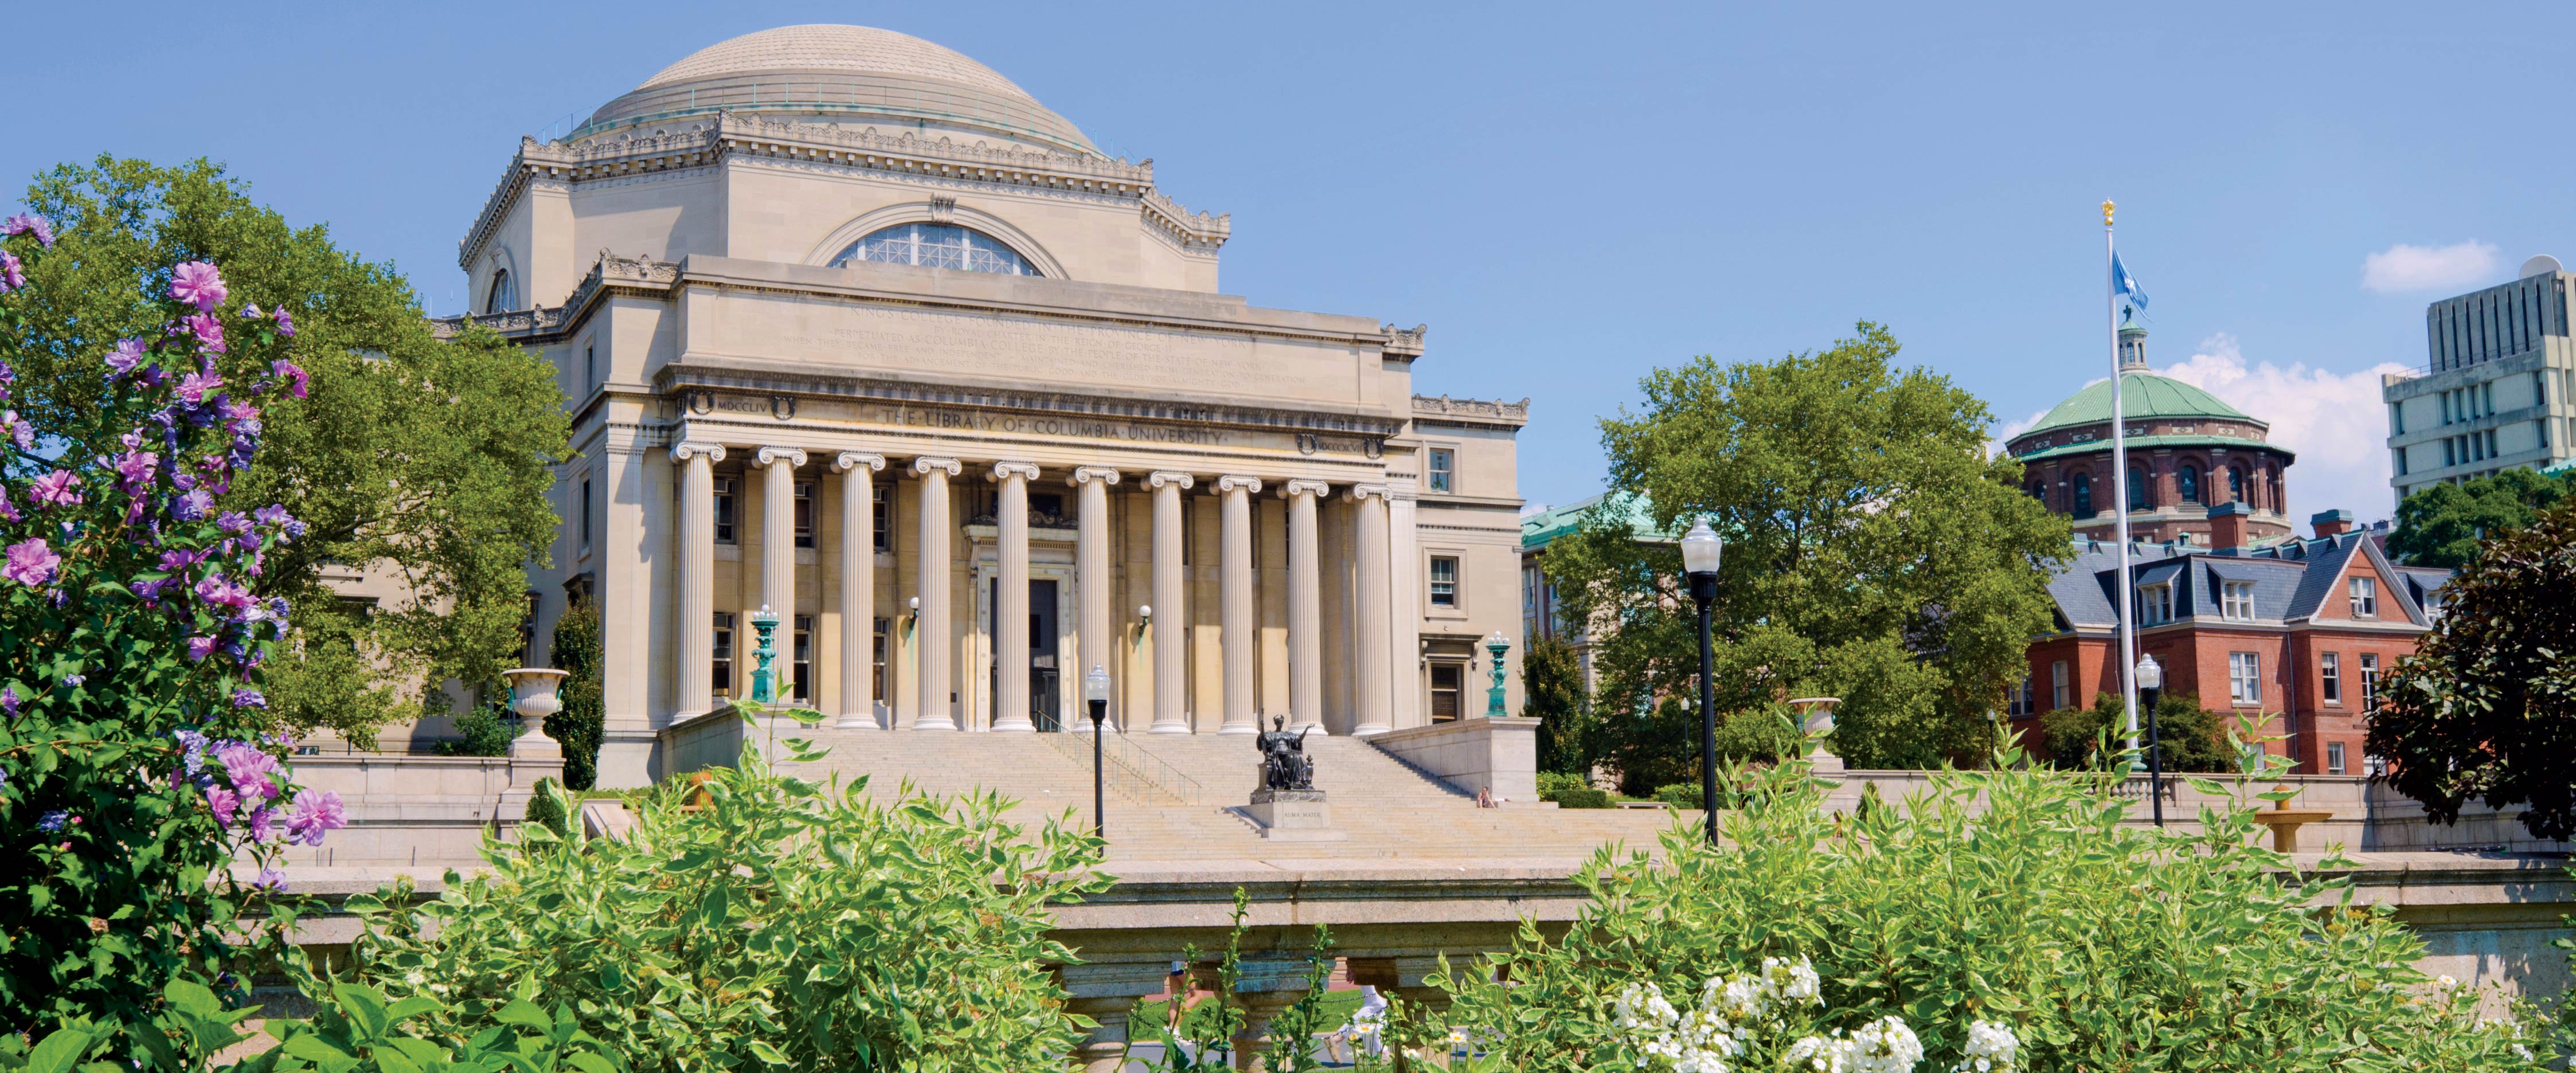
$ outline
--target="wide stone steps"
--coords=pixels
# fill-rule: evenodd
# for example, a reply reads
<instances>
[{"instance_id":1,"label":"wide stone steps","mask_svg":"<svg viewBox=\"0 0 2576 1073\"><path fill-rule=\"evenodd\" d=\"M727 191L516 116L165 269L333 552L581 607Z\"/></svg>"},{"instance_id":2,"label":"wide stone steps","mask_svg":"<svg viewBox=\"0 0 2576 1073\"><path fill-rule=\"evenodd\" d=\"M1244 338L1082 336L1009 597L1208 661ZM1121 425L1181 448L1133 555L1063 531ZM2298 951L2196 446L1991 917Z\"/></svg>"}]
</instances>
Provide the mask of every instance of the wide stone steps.
<instances>
[{"instance_id":1,"label":"wide stone steps","mask_svg":"<svg viewBox=\"0 0 2576 1073\"><path fill-rule=\"evenodd\" d=\"M1379 859L1485 860L1580 857L1609 842L1650 850L1672 817L1662 811L1477 808L1473 796L1418 771L1359 739L1308 737L1306 746L1338 827L1349 835L1339 842L1275 842L1262 838L1258 826L1237 811L1258 783L1259 753L1248 736L1131 734L1120 740L1151 760L1129 770L1179 772L1197 783L1197 801L1181 803L1189 788L1113 776L1107 803L1111 861ZM989 788L1017 801L1012 821L1028 824L1071 809L1076 827L1092 820L1092 776L1087 736L1077 735L894 732L819 730L805 734L833 751L818 762L780 766L806 778L869 776L867 794L878 801L896 801L906 780L919 792L947 796Z\"/></svg>"}]
</instances>

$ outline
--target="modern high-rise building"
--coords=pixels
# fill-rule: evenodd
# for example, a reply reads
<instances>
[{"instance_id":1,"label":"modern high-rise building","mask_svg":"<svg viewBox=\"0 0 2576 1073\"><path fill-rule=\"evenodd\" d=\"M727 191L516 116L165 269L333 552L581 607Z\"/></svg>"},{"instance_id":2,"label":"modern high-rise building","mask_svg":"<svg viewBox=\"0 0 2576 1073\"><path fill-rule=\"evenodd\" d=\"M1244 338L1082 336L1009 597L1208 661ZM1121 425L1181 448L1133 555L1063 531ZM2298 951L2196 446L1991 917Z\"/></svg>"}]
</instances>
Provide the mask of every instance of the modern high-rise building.
<instances>
[{"instance_id":1,"label":"modern high-rise building","mask_svg":"<svg viewBox=\"0 0 2576 1073\"><path fill-rule=\"evenodd\" d=\"M2515 281L2432 303L2426 314L2428 364L2418 369L2383 376L2383 399L2388 408L2393 489L2399 502L2415 490L2437 482L2458 482L2517 467L2548 468L2576 457L2569 445L2576 408L2568 400L2576 388L2576 342L2570 339L2569 290L2576 277L2551 256L2531 257Z\"/></svg>"}]
</instances>

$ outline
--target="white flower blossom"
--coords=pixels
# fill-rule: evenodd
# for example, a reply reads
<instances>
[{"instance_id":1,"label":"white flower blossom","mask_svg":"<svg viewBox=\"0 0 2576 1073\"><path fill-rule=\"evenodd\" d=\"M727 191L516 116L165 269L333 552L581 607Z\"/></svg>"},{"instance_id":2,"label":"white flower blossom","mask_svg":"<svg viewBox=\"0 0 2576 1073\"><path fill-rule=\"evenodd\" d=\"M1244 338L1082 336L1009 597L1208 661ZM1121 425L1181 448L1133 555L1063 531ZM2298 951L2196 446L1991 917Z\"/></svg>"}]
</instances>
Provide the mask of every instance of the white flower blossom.
<instances>
[{"instance_id":1,"label":"white flower blossom","mask_svg":"<svg viewBox=\"0 0 2576 1073\"><path fill-rule=\"evenodd\" d=\"M2019 1040L2008 1024L1979 1020L1971 1024L1962 1059L1953 1069L1953 1073L2005 1073L2016 1068Z\"/></svg>"},{"instance_id":2,"label":"white flower blossom","mask_svg":"<svg viewBox=\"0 0 2576 1073\"><path fill-rule=\"evenodd\" d=\"M1892 1015L1874 1021L1846 1037L1838 1030L1828 1035L1805 1037L1792 1044L1783 1056L1787 1068L1815 1073L1911 1073L1924 1054L1918 1038L1900 1017Z\"/></svg>"}]
</instances>

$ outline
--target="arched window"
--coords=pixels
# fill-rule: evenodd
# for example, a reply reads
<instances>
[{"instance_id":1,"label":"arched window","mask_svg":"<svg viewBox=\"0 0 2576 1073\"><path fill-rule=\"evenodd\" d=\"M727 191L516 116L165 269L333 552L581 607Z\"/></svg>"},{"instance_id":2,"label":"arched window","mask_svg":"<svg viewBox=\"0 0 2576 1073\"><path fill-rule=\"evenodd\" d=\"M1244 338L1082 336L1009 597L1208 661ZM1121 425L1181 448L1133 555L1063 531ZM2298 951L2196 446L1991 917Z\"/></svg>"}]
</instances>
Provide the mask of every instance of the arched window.
<instances>
[{"instance_id":1,"label":"arched window","mask_svg":"<svg viewBox=\"0 0 2576 1073\"><path fill-rule=\"evenodd\" d=\"M898 264L1024 276L1041 276L1040 272L1017 252L989 235L965 227L924 223L898 224L875 231L846 248L829 263L833 267L842 267L856 261Z\"/></svg>"},{"instance_id":2,"label":"arched window","mask_svg":"<svg viewBox=\"0 0 2576 1073\"><path fill-rule=\"evenodd\" d=\"M2245 497L2245 474L2242 467L2231 466L2227 469L2230 501L2235 502L2243 501Z\"/></svg>"},{"instance_id":3,"label":"arched window","mask_svg":"<svg viewBox=\"0 0 2576 1073\"><path fill-rule=\"evenodd\" d=\"M2282 481L2281 469L2276 463L2268 468L2267 489L2270 509L2277 511L2286 511L2286 493Z\"/></svg>"},{"instance_id":4,"label":"arched window","mask_svg":"<svg viewBox=\"0 0 2576 1073\"><path fill-rule=\"evenodd\" d=\"M2089 474L2079 473L2073 477L2073 493L2074 507L2072 513L2076 518L2089 518L2095 514L2093 503Z\"/></svg>"},{"instance_id":5,"label":"arched window","mask_svg":"<svg viewBox=\"0 0 2576 1073\"><path fill-rule=\"evenodd\" d=\"M2178 476L2178 491L2181 502L2196 504L2201 503L2200 472L2195 465L2185 464L2180 468Z\"/></svg>"},{"instance_id":6,"label":"arched window","mask_svg":"<svg viewBox=\"0 0 2576 1073\"><path fill-rule=\"evenodd\" d=\"M2047 501L2045 485L2045 481L2034 481L2025 488L2026 493L2033 499L2038 501L2044 506Z\"/></svg>"},{"instance_id":7,"label":"arched window","mask_svg":"<svg viewBox=\"0 0 2576 1073\"><path fill-rule=\"evenodd\" d=\"M2127 508L2132 511L2144 511L2150 509L2146 478L2142 469L2132 467L2127 473Z\"/></svg>"},{"instance_id":8,"label":"arched window","mask_svg":"<svg viewBox=\"0 0 2576 1073\"><path fill-rule=\"evenodd\" d=\"M515 310L519 304L513 279L507 269L500 269L495 272L487 291L484 313L497 313Z\"/></svg>"}]
</instances>

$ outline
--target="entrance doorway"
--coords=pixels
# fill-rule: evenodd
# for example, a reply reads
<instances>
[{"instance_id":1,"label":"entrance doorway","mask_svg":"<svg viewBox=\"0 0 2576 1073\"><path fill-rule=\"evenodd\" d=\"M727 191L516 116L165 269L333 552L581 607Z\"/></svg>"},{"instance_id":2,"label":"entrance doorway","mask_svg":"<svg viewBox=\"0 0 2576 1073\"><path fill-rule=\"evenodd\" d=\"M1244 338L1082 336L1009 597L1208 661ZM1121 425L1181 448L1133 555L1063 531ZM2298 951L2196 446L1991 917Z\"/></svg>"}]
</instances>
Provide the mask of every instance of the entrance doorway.
<instances>
[{"instance_id":1,"label":"entrance doorway","mask_svg":"<svg viewBox=\"0 0 2576 1073\"><path fill-rule=\"evenodd\" d=\"M1028 583L1029 649L1019 654L995 651L987 695L998 702L1000 669L1007 660L1023 660L1029 668L1031 721L1040 732L1062 732L1061 681L1058 655L1059 613L1059 582L1054 579L1031 579ZM998 610L998 577L989 582L987 597L990 606ZM993 635L998 647L1000 632L997 628Z\"/></svg>"}]
</instances>

